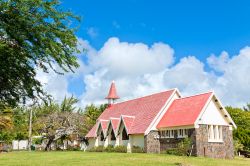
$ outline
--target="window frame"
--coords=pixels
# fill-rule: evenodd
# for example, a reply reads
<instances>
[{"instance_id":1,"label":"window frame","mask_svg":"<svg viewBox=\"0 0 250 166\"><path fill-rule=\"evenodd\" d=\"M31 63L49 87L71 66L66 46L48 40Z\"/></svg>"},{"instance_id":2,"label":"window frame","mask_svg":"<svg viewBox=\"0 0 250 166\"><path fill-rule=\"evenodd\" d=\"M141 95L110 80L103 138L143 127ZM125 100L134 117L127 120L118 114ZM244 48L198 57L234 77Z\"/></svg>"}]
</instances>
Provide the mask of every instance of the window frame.
<instances>
[{"instance_id":1,"label":"window frame","mask_svg":"<svg viewBox=\"0 0 250 166\"><path fill-rule=\"evenodd\" d=\"M207 129L208 131L208 142L223 142L223 134L222 130L223 126L221 125L208 125Z\"/></svg>"}]
</instances>

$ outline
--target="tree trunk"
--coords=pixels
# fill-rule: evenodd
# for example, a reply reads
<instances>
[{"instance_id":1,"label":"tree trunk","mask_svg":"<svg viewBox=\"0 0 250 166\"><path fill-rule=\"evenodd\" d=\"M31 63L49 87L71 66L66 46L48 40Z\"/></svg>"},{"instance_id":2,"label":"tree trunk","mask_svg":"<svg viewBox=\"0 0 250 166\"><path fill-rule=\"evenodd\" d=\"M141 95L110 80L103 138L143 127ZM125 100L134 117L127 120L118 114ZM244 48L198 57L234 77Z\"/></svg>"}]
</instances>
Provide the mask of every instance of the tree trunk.
<instances>
[{"instance_id":1,"label":"tree trunk","mask_svg":"<svg viewBox=\"0 0 250 166\"><path fill-rule=\"evenodd\" d=\"M45 148L45 151L49 151L50 150L50 146L52 143L54 139L53 138L49 138L49 140Z\"/></svg>"}]
</instances>

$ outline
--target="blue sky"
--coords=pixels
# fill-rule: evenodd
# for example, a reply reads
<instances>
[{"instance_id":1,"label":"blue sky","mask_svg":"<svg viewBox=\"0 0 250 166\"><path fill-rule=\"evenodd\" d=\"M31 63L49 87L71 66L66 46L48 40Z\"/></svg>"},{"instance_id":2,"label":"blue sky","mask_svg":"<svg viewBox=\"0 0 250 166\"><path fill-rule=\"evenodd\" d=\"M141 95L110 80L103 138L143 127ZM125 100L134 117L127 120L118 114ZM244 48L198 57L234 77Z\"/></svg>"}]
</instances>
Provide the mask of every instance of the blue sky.
<instances>
[{"instance_id":1,"label":"blue sky","mask_svg":"<svg viewBox=\"0 0 250 166\"><path fill-rule=\"evenodd\" d=\"M172 88L178 88L184 96L214 90L226 105L232 105L241 106L250 101L249 93L250 85L250 77L248 73L250 69L250 19L250 1L244 0L222 0L218 1L214 0L207 1L193 0L185 1L171 0L128 0L124 1L112 0L61 0L62 8L82 17L82 21L78 24L79 28L76 34L83 48L87 48L88 52L80 56L79 60L81 67L73 74L62 76L53 75L45 76L41 73L40 77L46 84L45 89L51 92L56 99L61 100L66 95L74 94L80 101L82 106L91 103L102 103L112 80L116 81L118 92L122 100L141 96Z\"/></svg>"},{"instance_id":2,"label":"blue sky","mask_svg":"<svg viewBox=\"0 0 250 166\"><path fill-rule=\"evenodd\" d=\"M225 50L232 54L236 54L243 47L250 44L250 1L220 0L222 1L214 0L207 1L191 0L187 1L179 0L159 0L155 1L143 0L128 0L124 1L112 0L105 1L101 0L86 0L82 1L76 0L62 0L63 7L72 11L83 18L77 35L89 41L96 48L100 48L108 38L114 36L119 37L121 41L134 42L142 42L148 44L161 41L168 44L175 49L176 57L179 58L188 55L196 55L200 60L204 60L211 53L219 54L221 51ZM90 37L87 33L87 28L94 28L97 33L95 37Z\"/></svg>"}]
</instances>

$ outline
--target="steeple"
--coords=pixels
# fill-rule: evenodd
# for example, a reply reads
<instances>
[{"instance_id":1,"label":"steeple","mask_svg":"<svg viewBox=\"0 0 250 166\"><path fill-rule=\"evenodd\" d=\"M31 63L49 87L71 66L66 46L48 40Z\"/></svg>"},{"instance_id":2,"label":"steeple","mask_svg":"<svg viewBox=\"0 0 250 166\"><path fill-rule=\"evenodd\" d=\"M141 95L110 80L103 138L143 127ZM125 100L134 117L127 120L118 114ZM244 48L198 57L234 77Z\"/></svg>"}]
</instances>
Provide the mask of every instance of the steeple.
<instances>
[{"instance_id":1,"label":"steeple","mask_svg":"<svg viewBox=\"0 0 250 166\"><path fill-rule=\"evenodd\" d=\"M119 95L118 97L116 90L115 83L116 82L112 81L108 95L105 99L108 99L108 104L114 104L116 99L119 99Z\"/></svg>"}]
</instances>

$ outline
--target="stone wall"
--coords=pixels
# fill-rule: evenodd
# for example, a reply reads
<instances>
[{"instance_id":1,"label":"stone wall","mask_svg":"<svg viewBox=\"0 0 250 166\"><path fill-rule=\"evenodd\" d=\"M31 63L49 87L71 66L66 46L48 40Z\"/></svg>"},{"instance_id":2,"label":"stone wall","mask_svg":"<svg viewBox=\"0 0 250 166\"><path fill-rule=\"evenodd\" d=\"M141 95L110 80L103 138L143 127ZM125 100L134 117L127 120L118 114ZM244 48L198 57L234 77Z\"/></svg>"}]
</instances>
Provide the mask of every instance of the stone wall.
<instances>
[{"instance_id":1,"label":"stone wall","mask_svg":"<svg viewBox=\"0 0 250 166\"><path fill-rule=\"evenodd\" d=\"M150 131L147 136L146 134L144 137L144 149L146 153L160 153L160 147L159 136L159 132L157 131Z\"/></svg>"},{"instance_id":2,"label":"stone wall","mask_svg":"<svg viewBox=\"0 0 250 166\"><path fill-rule=\"evenodd\" d=\"M200 125L198 129L197 127L195 130L196 150L196 155L198 156L202 156L216 158L226 158L230 159L234 157L233 138L231 129L230 131L228 126L223 126L222 131L223 138L223 142L208 142L208 130L207 125Z\"/></svg>"},{"instance_id":3,"label":"stone wall","mask_svg":"<svg viewBox=\"0 0 250 166\"><path fill-rule=\"evenodd\" d=\"M177 130L173 131L175 132L174 134L174 138L160 138L160 151L163 152L167 150L168 149L177 148L177 144L183 140L185 138L178 138L177 135ZM188 129L188 137L191 138L192 143L193 147L192 151L192 155L195 155L196 151L195 146L195 129Z\"/></svg>"}]
</instances>

